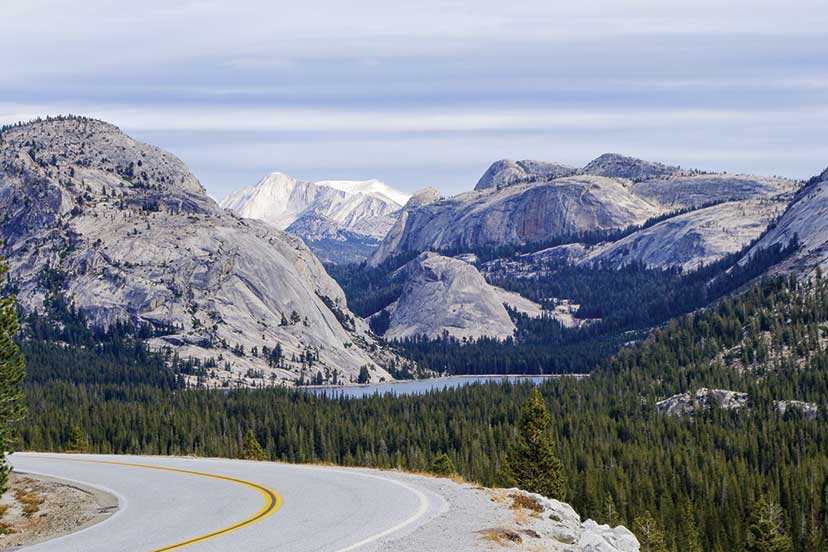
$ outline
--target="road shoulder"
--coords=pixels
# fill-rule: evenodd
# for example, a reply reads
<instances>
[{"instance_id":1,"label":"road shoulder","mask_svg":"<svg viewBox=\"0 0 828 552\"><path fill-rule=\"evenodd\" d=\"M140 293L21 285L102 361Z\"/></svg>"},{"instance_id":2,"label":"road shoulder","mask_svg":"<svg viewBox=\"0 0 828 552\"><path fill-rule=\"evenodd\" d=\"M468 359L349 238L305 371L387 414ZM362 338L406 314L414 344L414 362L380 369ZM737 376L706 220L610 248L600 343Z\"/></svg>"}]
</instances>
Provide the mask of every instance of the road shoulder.
<instances>
[{"instance_id":1,"label":"road shoulder","mask_svg":"<svg viewBox=\"0 0 828 552\"><path fill-rule=\"evenodd\" d=\"M22 472L12 472L10 476L11 488L0 500L0 531L0 551L34 544L79 531L103 521L118 511L118 498L111 494L87 485L46 476Z\"/></svg>"}]
</instances>

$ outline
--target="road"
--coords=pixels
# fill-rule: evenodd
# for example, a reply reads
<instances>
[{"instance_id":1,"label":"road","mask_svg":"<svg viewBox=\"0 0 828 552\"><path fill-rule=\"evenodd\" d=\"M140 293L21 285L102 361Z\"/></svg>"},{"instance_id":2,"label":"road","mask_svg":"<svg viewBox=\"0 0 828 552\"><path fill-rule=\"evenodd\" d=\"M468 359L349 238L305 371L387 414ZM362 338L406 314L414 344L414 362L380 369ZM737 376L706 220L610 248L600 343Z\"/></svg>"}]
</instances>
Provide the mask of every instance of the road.
<instances>
[{"instance_id":1,"label":"road","mask_svg":"<svg viewBox=\"0 0 828 552\"><path fill-rule=\"evenodd\" d=\"M102 522L77 532L26 548L32 552L162 552L185 549L192 552L320 551L343 552L355 550L370 551L413 531L446 510L446 502L439 494L393 475L369 470L218 459L99 455L68 455L37 453L15 453L11 458L15 471L52 476L99 488L118 497L119 509L114 515Z\"/></svg>"}]
</instances>

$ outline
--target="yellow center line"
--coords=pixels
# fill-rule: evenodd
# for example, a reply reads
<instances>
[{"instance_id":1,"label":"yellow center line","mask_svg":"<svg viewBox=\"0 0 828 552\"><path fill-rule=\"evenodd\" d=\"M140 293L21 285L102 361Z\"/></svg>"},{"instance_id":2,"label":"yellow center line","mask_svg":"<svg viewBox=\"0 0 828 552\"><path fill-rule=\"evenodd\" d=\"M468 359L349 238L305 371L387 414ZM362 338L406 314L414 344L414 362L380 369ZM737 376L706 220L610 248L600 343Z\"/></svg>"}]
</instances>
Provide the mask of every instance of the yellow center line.
<instances>
[{"instance_id":1,"label":"yellow center line","mask_svg":"<svg viewBox=\"0 0 828 552\"><path fill-rule=\"evenodd\" d=\"M259 484L235 478L213 474L167 467L125 462L46 456L31 457L63 461L81 462L151 469L193 475L227 481L248 487L262 494L265 498L265 504L257 513L231 526L200 536L164 547L151 550L150 552L166 552L179 549L209 540L214 538L243 528L263 520L278 510L282 504L282 498L276 491Z\"/></svg>"}]
</instances>

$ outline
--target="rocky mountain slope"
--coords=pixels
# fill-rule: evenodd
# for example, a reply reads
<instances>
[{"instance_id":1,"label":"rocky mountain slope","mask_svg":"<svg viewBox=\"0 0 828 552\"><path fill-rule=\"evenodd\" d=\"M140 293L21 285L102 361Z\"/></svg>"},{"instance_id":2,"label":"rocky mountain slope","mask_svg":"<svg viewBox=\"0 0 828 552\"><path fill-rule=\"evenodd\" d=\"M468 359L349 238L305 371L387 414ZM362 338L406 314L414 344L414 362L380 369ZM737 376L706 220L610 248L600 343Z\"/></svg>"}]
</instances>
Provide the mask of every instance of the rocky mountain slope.
<instances>
[{"instance_id":1,"label":"rocky mountain slope","mask_svg":"<svg viewBox=\"0 0 828 552\"><path fill-rule=\"evenodd\" d=\"M35 122L4 130L0 141L0 237L5 242L2 251L11 265L10 281L24 310L46 311L50 294L64 294L95 326L106 327L119 320L150 324L160 331L149 343L155 348L169 347L182 357L201 358L210 367L207 380L212 384L291 380L320 373L326 381L352 379L363 365L369 367L373 381L391 378L381 365L395 360L376 345L363 322L348 311L342 291L302 241L259 221L243 219L219 207L179 159L160 149L137 142L112 125L95 120L70 118Z\"/></svg>"},{"instance_id":2,"label":"rocky mountain slope","mask_svg":"<svg viewBox=\"0 0 828 552\"><path fill-rule=\"evenodd\" d=\"M791 271L803 277L807 277L813 275L817 267L828 268L828 215L828 169L822 173L811 179L807 185L801 189L774 228L763 237L747 255L748 257L758 250L776 244L786 245L796 237L800 244L800 249L778 269Z\"/></svg>"},{"instance_id":3,"label":"rocky mountain slope","mask_svg":"<svg viewBox=\"0 0 828 552\"><path fill-rule=\"evenodd\" d=\"M383 241L395 243L393 248L383 243L369 259L370 263L376 265L393 255L409 251L468 249L490 246L536 242L557 236L593 230L621 228L642 223L664 211L661 206L634 194L629 183L603 177L582 175L535 183L514 184L505 188L474 191L416 206L406 206L403 214Z\"/></svg>"},{"instance_id":4,"label":"rocky mountain slope","mask_svg":"<svg viewBox=\"0 0 828 552\"><path fill-rule=\"evenodd\" d=\"M574 262L606 260L618 265L634 261L657 267L679 266L691 269L741 249L759 236L786 207L800 183L788 179L701 173L613 154L604 154L569 176L558 177L563 166L538 162L503 160L492 165L473 191L443 199L428 191L415 205L407 205L399 219L369 260L374 266L398 254L413 251L472 251L482 248L512 245L541 244L556 239L577 241L577 236L600 230L620 231L637 226L647 226L635 232L624 232L613 242L594 247L595 242L580 244L584 254L572 257Z\"/></svg>"},{"instance_id":5,"label":"rocky mountain slope","mask_svg":"<svg viewBox=\"0 0 828 552\"><path fill-rule=\"evenodd\" d=\"M616 241L587 249L577 263L584 264L599 262L619 266L635 261L650 267L680 267L687 272L702 266L714 262L729 254L736 253L761 236L771 222L785 210L785 201L763 200L747 200L722 203L675 216Z\"/></svg>"},{"instance_id":6,"label":"rocky mountain slope","mask_svg":"<svg viewBox=\"0 0 828 552\"><path fill-rule=\"evenodd\" d=\"M430 252L425 252L398 270L398 277L404 280L402 292L399 298L385 309L389 316L389 326L384 335L387 339L399 339L424 335L431 337L439 337L445 332L459 339L473 339L484 336L502 339L512 336L516 328L503 304L532 316L541 316L540 306L518 295L489 285L475 267L463 261L446 257Z\"/></svg>"},{"instance_id":7,"label":"rocky mountain slope","mask_svg":"<svg viewBox=\"0 0 828 552\"><path fill-rule=\"evenodd\" d=\"M385 235L393 224L400 209L409 197L377 180L359 181L326 181L314 182L300 181L281 173L273 173L261 179L255 186L232 194L220 204L243 217L262 220L302 238L322 259L338 262L364 259Z\"/></svg>"}]
</instances>

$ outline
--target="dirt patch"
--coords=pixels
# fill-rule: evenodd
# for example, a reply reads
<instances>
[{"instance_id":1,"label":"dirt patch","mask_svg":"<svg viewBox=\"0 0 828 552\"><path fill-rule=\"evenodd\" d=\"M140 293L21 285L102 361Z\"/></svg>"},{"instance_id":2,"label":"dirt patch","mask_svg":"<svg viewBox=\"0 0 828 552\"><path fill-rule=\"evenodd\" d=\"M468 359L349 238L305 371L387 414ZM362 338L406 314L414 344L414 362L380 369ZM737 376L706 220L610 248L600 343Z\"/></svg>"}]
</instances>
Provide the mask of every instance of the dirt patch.
<instances>
[{"instance_id":1,"label":"dirt patch","mask_svg":"<svg viewBox=\"0 0 828 552\"><path fill-rule=\"evenodd\" d=\"M76 531L101 521L116 511L118 506L117 498L98 490L51 478L20 473L11 473L10 478L11 488L0 500L0 550L6 550L43 541Z\"/></svg>"}]
</instances>

